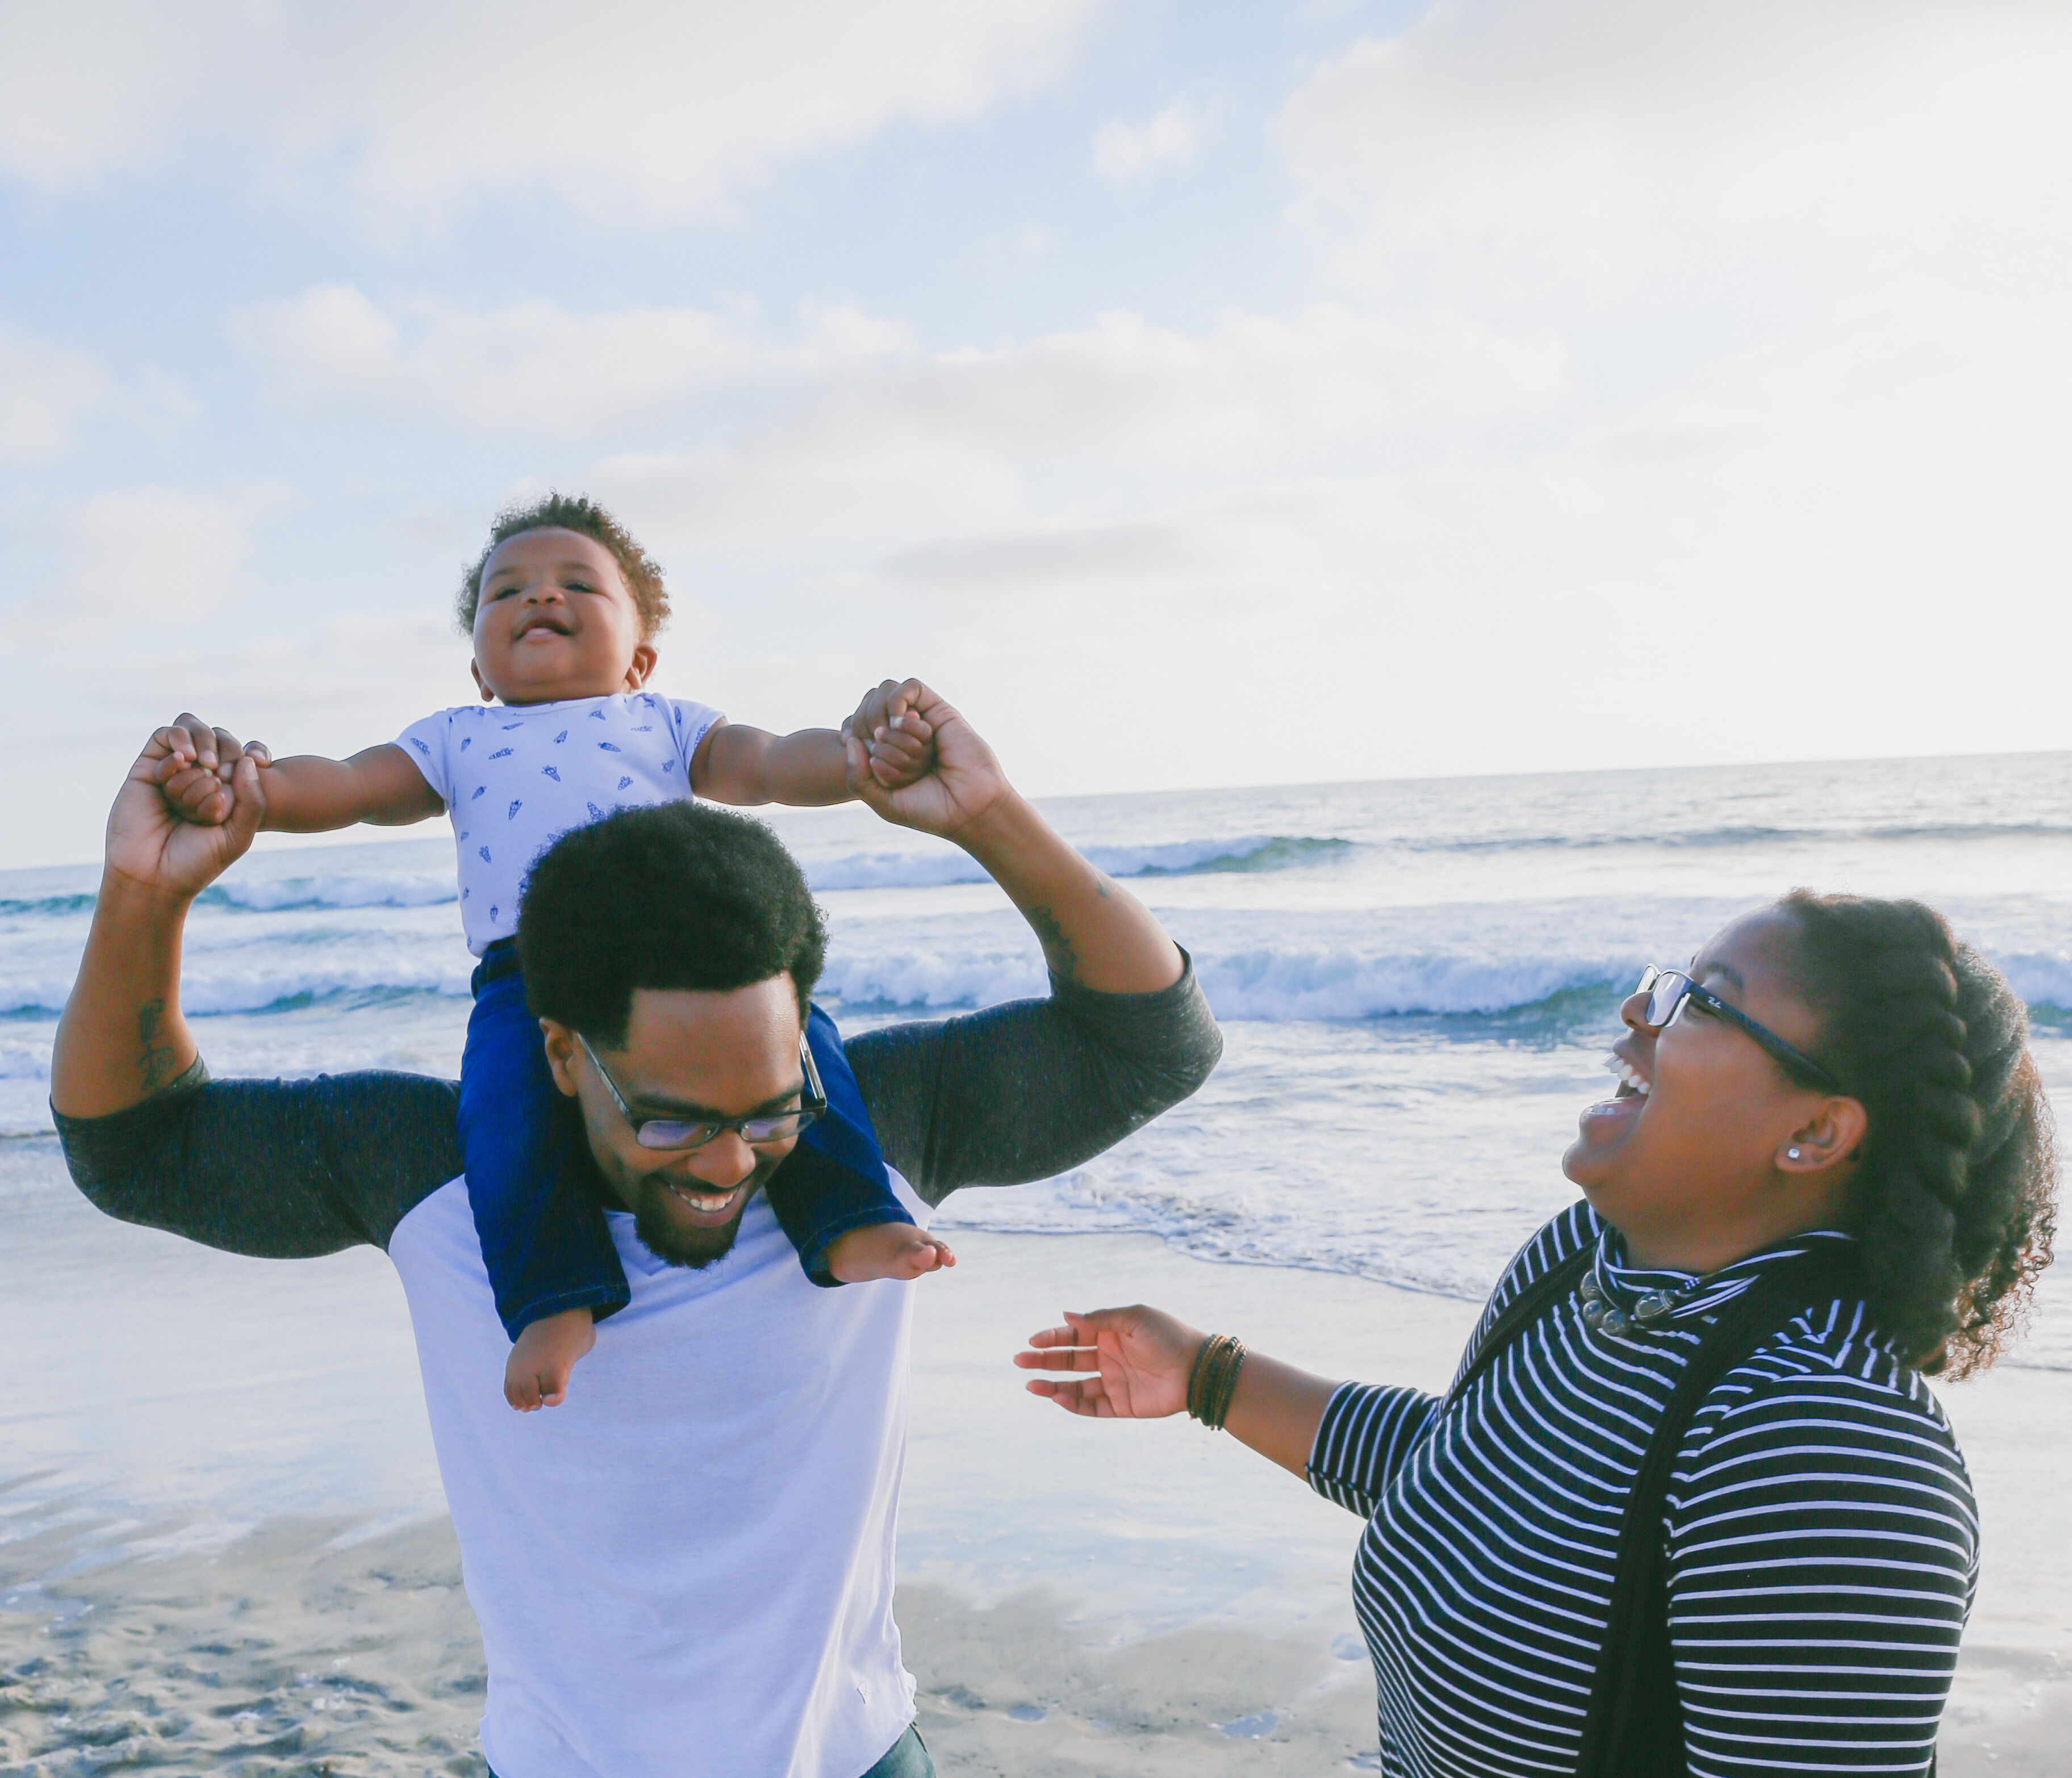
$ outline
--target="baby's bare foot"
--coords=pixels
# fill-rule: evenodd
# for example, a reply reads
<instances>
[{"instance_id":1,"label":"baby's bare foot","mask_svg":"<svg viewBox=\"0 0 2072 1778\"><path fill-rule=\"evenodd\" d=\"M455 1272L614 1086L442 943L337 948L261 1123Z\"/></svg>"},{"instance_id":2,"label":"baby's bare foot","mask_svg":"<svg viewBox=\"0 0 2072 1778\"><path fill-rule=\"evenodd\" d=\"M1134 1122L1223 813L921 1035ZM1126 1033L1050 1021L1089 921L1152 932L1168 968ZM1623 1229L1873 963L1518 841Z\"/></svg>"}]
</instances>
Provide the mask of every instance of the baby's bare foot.
<instances>
[{"instance_id":1,"label":"baby's bare foot","mask_svg":"<svg viewBox=\"0 0 2072 1778\"><path fill-rule=\"evenodd\" d=\"M956 1258L946 1242L911 1224L894 1222L869 1226L846 1231L829 1244L824 1255L828 1271L845 1283L889 1279L910 1281L931 1271L956 1265Z\"/></svg>"},{"instance_id":2,"label":"baby's bare foot","mask_svg":"<svg viewBox=\"0 0 2072 1778\"><path fill-rule=\"evenodd\" d=\"M504 1373L504 1393L509 1406L522 1413L560 1404L564 1399L572 1367L595 1345L594 1320L590 1308L582 1308L547 1316L526 1325L514 1344Z\"/></svg>"}]
</instances>

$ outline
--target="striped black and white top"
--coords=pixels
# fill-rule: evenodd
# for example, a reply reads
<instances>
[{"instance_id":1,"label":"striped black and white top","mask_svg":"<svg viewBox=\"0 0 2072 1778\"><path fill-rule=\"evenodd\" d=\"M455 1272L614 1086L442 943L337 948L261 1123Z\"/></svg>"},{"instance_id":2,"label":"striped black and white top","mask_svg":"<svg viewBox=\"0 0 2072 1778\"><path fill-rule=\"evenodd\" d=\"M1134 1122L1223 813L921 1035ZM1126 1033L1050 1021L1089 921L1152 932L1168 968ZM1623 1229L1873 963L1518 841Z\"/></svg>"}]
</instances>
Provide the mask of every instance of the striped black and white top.
<instances>
[{"instance_id":1,"label":"striped black and white top","mask_svg":"<svg viewBox=\"0 0 2072 1778\"><path fill-rule=\"evenodd\" d=\"M1355 1601L1377 1674L1382 1770L1408 1777L1572 1773L1609 1608L1620 1519L1644 1449L1703 1324L1766 1266L1842 1234L1803 1235L1704 1279L1625 1266L1617 1234L1581 1203L1540 1230L1504 1274L1467 1353L1516 1292L1587 1244L1604 1298L1629 1314L1642 1296L1666 1291L1675 1306L1655 1329L1612 1337L1585 1324L1576 1292L1531 1324L1458 1399L1347 1382L1330 1398L1309 1462L1313 1486L1370 1521L1355 1562ZM1977 1577L1978 1527L1971 1484L1951 1428L1923 1381L1894 1358L1852 1302L1805 1312L1722 1378L1703 1402L1680 1447L1666 1501L1671 1631L1692 1773L1919 1772L1927 1767Z\"/></svg>"}]
</instances>

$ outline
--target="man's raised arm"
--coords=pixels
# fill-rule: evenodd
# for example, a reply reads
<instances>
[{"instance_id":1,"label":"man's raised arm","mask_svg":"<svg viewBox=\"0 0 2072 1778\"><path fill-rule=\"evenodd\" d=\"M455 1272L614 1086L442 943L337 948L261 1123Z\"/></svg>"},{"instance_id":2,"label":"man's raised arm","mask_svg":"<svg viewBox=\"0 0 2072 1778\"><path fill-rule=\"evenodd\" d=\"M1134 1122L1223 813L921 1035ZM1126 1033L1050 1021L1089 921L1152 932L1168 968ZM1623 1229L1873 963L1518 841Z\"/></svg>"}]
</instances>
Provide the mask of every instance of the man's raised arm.
<instances>
[{"instance_id":1,"label":"man's raised arm","mask_svg":"<svg viewBox=\"0 0 2072 1778\"><path fill-rule=\"evenodd\" d=\"M1053 972L1061 979L1103 993L1150 993L1179 981L1184 965L1178 949L1149 911L1065 843L1009 782L993 753L957 711L920 682L911 680L898 687L888 684L870 696L847 728L852 775L861 799L886 820L949 839L969 852L1014 902L1035 930ZM898 790L886 789L867 770L872 730L882 735L909 708L933 729L937 750L936 767L920 780Z\"/></svg>"},{"instance_id":2,"label":"man's raised arm","mask_svg":"<svg viewBox=\"0 0 2072 1778\"><path fill-rule=\"evenodd\" d=\"M104 873L79 975L59 1025L51 1061L51 1107L74 1181L106 1213L242 1253L286 1257L324 1253L369 1240L380 1245L410 1205L458 1171L451 1084L408 1075L362 1074L309 1082L210 1082L179 1004L183 932L193 900L249 848L265 811L257 765L229 734L186 716L154 734L130 770L109 815ZM218 825L190 824L174 813L158 788L158 770L178 739L206 766L235 761L230 815Z\"/></svg>"},{"instance_id":3,"label":"man's raised arm","mask_svg":"<svg viewBox=\"0 0 2072 1778\"><path fill-rule=\"evenodd\" d=\"M952 839L972 855L1015 902L1038 937L1053 976L1053 995L939 1023L915 1023L868 1034L845 1046L886 1156L931 1202L964 1185L1018 1183L1063 1172L1100 1152L1199 1087L1220 1055L1221 1037L1185 956L1145 907L1067 844L1009 784L993 754L959 713L923 685L882 686L850 722L852 770L861 797L887 819ZM904 708L912 708L935 731L938 765L929 776L897 792L867 781L869 737Z\"/></svg>"},{"instance_id":4,"label":"man's raised arm","mask_svg":"<svg viewBox=\"0 0 2072 1778\"><path fill-rule=\"evenodd\" d=\"M264 813L257 764L228 733L185 716L154 733L130 770L109 815L103 874L80 973L58 1027L51 1068L53 1111L73 1119L99 1118L142 1103L194 1066L199 1053L180 1011L179 993L183 933L188 910L196 897L249 848ZM178 743L212 770L220 761L236 761L231 814L218 826L192 824L175 815L158 785L158 770Z\"/></svg>"}]
</instances>

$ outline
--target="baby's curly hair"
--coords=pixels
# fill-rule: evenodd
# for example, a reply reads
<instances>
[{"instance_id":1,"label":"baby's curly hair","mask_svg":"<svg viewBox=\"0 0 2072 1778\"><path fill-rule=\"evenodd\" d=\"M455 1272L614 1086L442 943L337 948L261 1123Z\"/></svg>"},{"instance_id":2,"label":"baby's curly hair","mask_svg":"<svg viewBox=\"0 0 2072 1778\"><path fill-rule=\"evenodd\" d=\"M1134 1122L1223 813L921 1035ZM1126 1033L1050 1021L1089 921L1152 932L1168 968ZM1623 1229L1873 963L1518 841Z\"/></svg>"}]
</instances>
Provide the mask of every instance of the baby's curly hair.
<instances>
[{"instance_id":1,"label":"baby's curly hair","mask_svg":"<svg viewBox=\"0 0 2072 1778\"><path fill-rule=\"evenodd\" d=\"M651 641L668 621L670 608L661 569L614 515L588 497L552 492L529 505L507 508L494 520L489 538L475 561L465 569L455 605L461 633L471 638L479 607L482 576L491 556L504 540L527 532L552 528L568 529L592 538L611 552L642 622L642 641Z\"/></svg>"},{"instance_id":2,"label":"baby's curly hair","mask_svg":"<svg viewBox=\"0 0 2072 1778\"><path fill-rule=\"evenodd\" d=\"M1798 889L1779 904L1798 926L1798 964L1811 1003L1826 1025L1819 1049L1869 1116L1852 1195L1850 1226L1860 1239L1864 1298L1875 1323L1906 1360L1923 1371L1955 1378L1989 1366L2023 1330L2036 1279L2051 1259L2058 1179L2052 1115L2028 1046L2027 1009L2000 973L1971 947L1956 940L1941 915L1918 902L1815 894Z\"/></svg>"}]
</instances>

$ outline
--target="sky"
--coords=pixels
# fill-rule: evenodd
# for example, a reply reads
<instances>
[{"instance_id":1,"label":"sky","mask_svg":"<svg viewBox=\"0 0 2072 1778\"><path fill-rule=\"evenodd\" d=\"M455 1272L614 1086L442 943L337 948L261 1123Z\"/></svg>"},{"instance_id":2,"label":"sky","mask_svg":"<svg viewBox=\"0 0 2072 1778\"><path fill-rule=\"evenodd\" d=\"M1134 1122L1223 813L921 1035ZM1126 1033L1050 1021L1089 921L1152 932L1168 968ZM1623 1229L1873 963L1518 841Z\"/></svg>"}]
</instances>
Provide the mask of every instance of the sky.
<instances>
[{"instance_id":1,"label":"sky","mask_svg":"<svg viewBox=\"0 0 2072 1778\"><path fill-rule=\"evenodd\" d=\"M499 509L553 487L603 499L665 566L676 605L654 684L771 729L840 721L869 683L914 672L957 703L1034 793L2065 747L2072 368L2072 10L2058 0L913 0L323 6L283 0L0 4L0 703L28 760L0 863L90 859L114 787L150 728L186 708L286 753L348 753L473 694L451 595Z\"/></svg>"}]
</instances>

